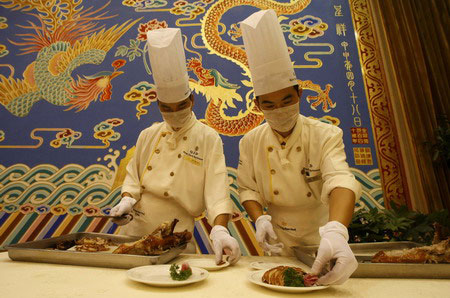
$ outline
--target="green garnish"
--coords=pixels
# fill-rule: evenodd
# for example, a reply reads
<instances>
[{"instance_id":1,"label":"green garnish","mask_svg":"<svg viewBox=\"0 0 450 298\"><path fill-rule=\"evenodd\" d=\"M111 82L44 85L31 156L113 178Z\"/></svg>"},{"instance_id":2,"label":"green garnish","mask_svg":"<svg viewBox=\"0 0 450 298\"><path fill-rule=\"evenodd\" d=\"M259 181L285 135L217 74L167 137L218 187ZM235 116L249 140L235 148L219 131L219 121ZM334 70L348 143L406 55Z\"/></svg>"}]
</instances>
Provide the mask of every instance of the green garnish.
<instances>
[{"instance_id":1,"label":"green garnish","mask_svg":"<svg viewBox=\"0 0 450 298\"><path fill-rule=\"evenodd\" d=\"M304 284L303 276L297 272L297 271L292 268L289 268L284 271L284 285L290 287L302 287L306 286Z\"/></svg>"},{"instance_id":2,"label":"green garnish","mask_svg":"<svg viewBox=\"0 0 450 298\"><path fill-rule=\"evenodd\" d=\"M184 265L183 266L179 272L179 266L175 264L172 264L170 268L170 275L173 280L183 281L184 280L188 279L192 274L192 269L187 265L182 264Z\"/></svg>"}]
</instances>

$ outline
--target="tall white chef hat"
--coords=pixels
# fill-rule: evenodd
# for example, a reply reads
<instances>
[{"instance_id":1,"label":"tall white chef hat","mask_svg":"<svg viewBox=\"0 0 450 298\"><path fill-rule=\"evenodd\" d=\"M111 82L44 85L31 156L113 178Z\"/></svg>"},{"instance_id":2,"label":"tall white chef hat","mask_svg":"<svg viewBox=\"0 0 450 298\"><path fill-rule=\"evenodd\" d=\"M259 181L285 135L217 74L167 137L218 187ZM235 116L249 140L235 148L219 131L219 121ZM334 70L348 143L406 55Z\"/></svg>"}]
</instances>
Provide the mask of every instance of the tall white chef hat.
<instances>
[{"instance_id":1,"label":"tall white chef hat","mask_svg":"<svg viewBox=\"0 0 450 298\"><path fill-rule=\"evenodd\" d=\"M191 92L189 88L189 79L186 66L185 54L182 41L181 30L177 28L164 28L153 30L147 32L147 36L148 50L152 72L159 100L166 103L173 103L181 101L187 98Z\"/></svg>"},{"instance_id":2,"label":"tall white chef hat","mask_svg":"<svg viewBox=\"0 0 450 298\"><path fill-rule=\"evenodd\" d=\"M240 23L244 44L252 79L255 95L258 96L272 92L298 84L293 66L288 51L287 45L275 12L274 10L262 10L253 14Z\"/></svg>"}]
</instances>

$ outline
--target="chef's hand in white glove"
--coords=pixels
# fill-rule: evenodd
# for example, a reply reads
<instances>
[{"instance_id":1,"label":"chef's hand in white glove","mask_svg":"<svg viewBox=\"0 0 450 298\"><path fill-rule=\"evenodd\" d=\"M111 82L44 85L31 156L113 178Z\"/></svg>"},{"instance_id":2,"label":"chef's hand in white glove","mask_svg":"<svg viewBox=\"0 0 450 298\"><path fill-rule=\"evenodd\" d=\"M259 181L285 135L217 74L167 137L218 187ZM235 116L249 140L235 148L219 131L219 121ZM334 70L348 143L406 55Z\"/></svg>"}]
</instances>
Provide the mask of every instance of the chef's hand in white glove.
<instances>
[{"instance_id":1,"label":"chef's hand in white glove","mask_svg":"<svg viewBox=\"0 0 450 298\"><path fill-rule=\"evenodd\" d=\"M358 267L358 263L353 253L348 244L349 237L347 228L339 222L335 221L332 221L319 228L319 232L321 239L316 259L312 267L311 273L315 275L319 275L324 267L332 260L336 260L334 267L326 274L318 279L317 284L324 285L334 284L337 285L344 283Z\"/></svg>"},{"instance_id":2,"label":"chef's hand in white glove","mask_svg":"<svg viewBox=\"0 0 450 298\"><path fill-rule=\"evenodd\" d=\"M128 223L132 220L131 212L135 203L137 202L136 200L128 196L124 196L118 204L110 210L110 216L122 216L126 215L126 216L120 219L114 219L111 221L115 223L118 225L124 225Z\"/></svg>"},{"instance_id":3,"label":"chef's hand in white glove","mask_svg":"<svg viewBox=\"0 0 450 298\"><path fill-rule=\"evenodd\" d=\"M272 219L270 215L263 215L259 216L255 223L256 227L256 239L263 250L269 253L269 255L274 254L279 254L282 252L282 248L284 247L283 243L277 243L273 245L268 243L268 236L274 240L278 239L274 231L271 223L271 219Z\"/></svg>"},{"instance_id":4,"label":"chef's hand in white glove","mask_svg":"<svg viewBox=\"0 0 450 298\"><path fill-rule=\"evenodd\" d=\"M230 255L229 260L230 264L234 264L240 259L241 253L239 245L236 239L232 237L227 229L223 226L219 225L215 225L211 230L210 237L215 255L215 261L218 266L222 260L223 255L223 251L225 250L225 254Z\"/></svg>"}]
</instances>

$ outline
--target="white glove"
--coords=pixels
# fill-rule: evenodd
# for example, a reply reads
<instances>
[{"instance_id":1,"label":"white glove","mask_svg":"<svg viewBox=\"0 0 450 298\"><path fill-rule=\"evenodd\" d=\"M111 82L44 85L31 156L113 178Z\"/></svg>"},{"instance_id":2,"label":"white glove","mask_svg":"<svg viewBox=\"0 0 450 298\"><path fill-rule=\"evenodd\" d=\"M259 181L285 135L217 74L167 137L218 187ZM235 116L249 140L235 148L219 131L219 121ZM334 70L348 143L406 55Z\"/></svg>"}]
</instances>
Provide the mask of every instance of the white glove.
<instances>
[{"instance_id":1,"label":"white glove","mask_svg":"<svg viewBox=\"0 0 450 298\"><path fill-rule=\"evenodd\" d=\"M263 250L268 252L270 256L273 252L275 254L279 254L282 252L282 248L284 247L283 243L277 243L272 245L267 242L267 237L269 237L276 241L277 237L274 231L271 223L271 219L272 219L270 215L263 215L259 216L255 223L256 227L256 239Z\"/></svg>"},{"instance_id":2,"label":"white glove","mask_svg":"<svg viewBox=\"0 0 450 298\"><path fill-rule=\"evenodd\" d=\"M113 216L121 216L125 215L130 214L132 210L134 205L137 201L134 199L128 196L124 196L118 204L110 210L110 215ZM133 217L131 215L118 220L114 219L111 221L119 225L124 225L130 222Z\"/></svg>"},{"instance_id":3,"label":"white glove","mask_svg":"<svg viewBox=\"0 0 450 298\"><path fill-rule=\"evenodd\" d=\"M211 229L210 237L215 255L215 259L217 266L222 260L223 254L223 250L225 250L225 253L230 256L229 260L230 264L236 263L239 259L241 255L240 247L236 239L231 236L228 230L224 227L220 225L216 225Z\"/></svg>"},{"instance_id":4,"label":"white glove","mask_svg":"<svg viewBox=\"0 0 450 298\"><path fill-rule=\"evenodd\" d=\"M342 224L336 221L332 221L319 228L319 232L321 239L316 259L312 267L312 274L317 275L321 272L324 266L333 259L337 260L331 271L318 279L317 284L323 285L334 284L343 284L358 267L358 263L354 255L347 242L349 238L347 228Z\"/></svg>"}]
</instances>

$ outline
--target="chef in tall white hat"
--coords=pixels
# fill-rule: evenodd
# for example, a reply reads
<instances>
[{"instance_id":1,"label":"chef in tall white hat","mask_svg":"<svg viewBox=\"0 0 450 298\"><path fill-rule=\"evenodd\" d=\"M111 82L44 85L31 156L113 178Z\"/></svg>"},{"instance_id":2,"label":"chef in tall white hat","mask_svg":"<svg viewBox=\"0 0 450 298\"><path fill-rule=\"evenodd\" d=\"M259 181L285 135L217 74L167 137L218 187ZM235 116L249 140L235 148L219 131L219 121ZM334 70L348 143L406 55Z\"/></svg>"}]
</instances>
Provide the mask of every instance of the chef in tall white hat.
<instances>
[{"instance_id":1,"label":"chef in tall white hat","mask_svg":"<svg viewBox=\"0 0 450 298\"><path fill-rule=\"evenodd\" d=\"M217 263L221 262L223 250L231 255L230 262L235 263L241 255L239 245L226 228L232 209L232 202L229 196L229 187L222 142L217 132L197 120L192 110L194 99L189 88L189 80L186 67L185 56L180 29L164 28L147 32L148 51L154 80L157 90L158 106L164 120L162 123L156 123L141 132L137 141L134 155L127 166L127 173L122 188L122 198L119 204L112 208L110 214L114 216L133 214L133 220L121 220L115 222L123 226L120 231L123 234L141 236L150 233L162 223L177 218L179 222L174 230L186 230L194 232L194 219L205 211L209 222L213 226L210 236Z\"/></svg>"},{"instance_id":2,"label":"chef in tall white hat","mask_svg":"<svg viewBox=\"0 0 450 298\"><path fill-rule=\"evenodd\" d=\"M352 216L356 199L360 197L361 188L347 165L342 136L342 130L338 127L307 118L299 114L299 102L302 92L299 86L284 37L274 10L264 10L253 14L240 23L245 48L256 98L254 103L263 111L266 122L245 135L240 142L240 159L238 169L238 180L240 200L250 217L256 223L256 239L265 251L285 255L293 255L292 246L307 245L319 245L318 254L312 269L313 274L319 274L324 266L332 259L337 259L336 264L332 270L317 281L321 284L341 284L357 269L357 262L347 242L349 238L347 228ZM265 206L267 213L263 212Z\"/></svg>"}]
</instances>

